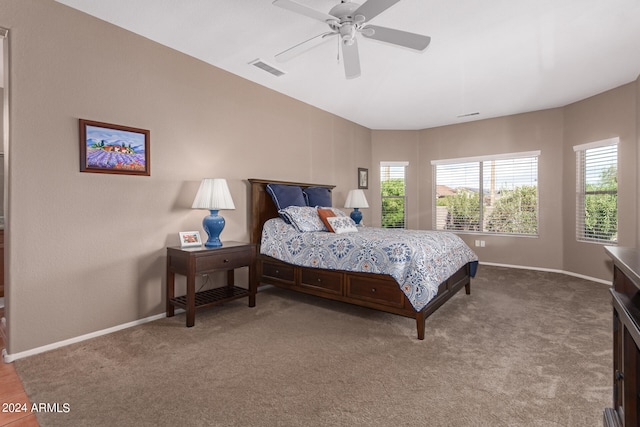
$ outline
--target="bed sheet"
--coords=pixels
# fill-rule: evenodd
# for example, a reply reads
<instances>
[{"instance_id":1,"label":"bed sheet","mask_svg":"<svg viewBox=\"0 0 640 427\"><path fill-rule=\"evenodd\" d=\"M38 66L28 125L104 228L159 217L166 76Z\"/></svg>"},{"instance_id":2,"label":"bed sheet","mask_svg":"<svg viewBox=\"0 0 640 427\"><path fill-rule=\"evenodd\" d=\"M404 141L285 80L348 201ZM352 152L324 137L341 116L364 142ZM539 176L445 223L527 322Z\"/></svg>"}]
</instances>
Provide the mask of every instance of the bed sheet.
<instances>
[{"instance_id":1,"label":"bed sheet","mask_svg":"<svg viewBox=\"0 0 640 427\"><path fill-rule=\"evenodd\" d=\"M439 285L467 263L477 261L478 257L460 237L450 232L421 230L391 229L368 227L359 227L357 232L338 234L327 232L299 232L291 225L286 223L279 217L267 221L263 228L260 253L297 266L360 272L392 275L417 312L423 309L437 294Z\"/></svg>"}]
</instances>

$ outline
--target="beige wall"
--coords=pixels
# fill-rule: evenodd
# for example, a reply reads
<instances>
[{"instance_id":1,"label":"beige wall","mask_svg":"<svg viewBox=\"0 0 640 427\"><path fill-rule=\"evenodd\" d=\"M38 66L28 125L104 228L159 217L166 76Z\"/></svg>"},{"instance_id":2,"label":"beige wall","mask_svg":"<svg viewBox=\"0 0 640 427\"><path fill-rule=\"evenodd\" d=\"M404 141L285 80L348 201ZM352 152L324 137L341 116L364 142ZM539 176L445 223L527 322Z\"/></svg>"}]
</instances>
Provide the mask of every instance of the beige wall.
<instances>
[{"instance_id":1,"label":"beige wall","mask_svg":"<svg viewBox=\"0 0 640 427\"><path fill-rule=\"evenodd\" d=\"M562 228L561 213L557 209L561 202L562 194L557 184L562 178L562 109L543 111L417 131L412 141L407 141L404 131L400 135L404 138L399 138L397 133L386 131L373 131L372 165L377 165L380 161L393 160L407 160L414 172L408 179L416 178L418 182L409 182L408 186L417 189L416 208L418 229L432 229L432 171L431 160L541 150L539 162L540 210L540 238L495 236L489 235L460 234L462 238L476 251L481 261L524 266L562 269ZM485 240L486 244L484 248L472 246L476 237ZM395 150L399 145L403 150ZM396 158L386 158L395 154Z\"/></svg>"},{"instance_id":2,"label":"beige wall","mask_svg":"<svg viewBox=\"0 0 640 427\"><path fill-rule=\"evenodd\" d=\"M13 354L164 312L164 258L166 245L178 245L178 231L200 230L205 211L189 209L202 177L227 177L237 210L224 212L227 223L222 240L248 240L247 178L267 178L336 184L335 203L344 203L347 190L356 186L356 167L369 167L371 155L369 130L49 0L0 0L0 26L9 27L11 94L9 197L7 236L7 303L8 353ZM150 130L151 177L79 173L78 117Z\"/></svg>"},{"instance_id":3,"label":"beige wall","mask_svg":"<svg viewBox=\"0 0 640 427\"><path fill-rule=\"evenodd\" d=\"M420 163L427 166L421 176L421 181L427 184L421 200L421 227L426 228L432 226L432 179L431 160L540 150L538 179L539 193L539 238L486 235L481 237L486 243L486 247L474 247L475 235L463 235L463 239L475 250L481 260L488 262L557 269L562 269L561 235L562 231L561 213L557 208L560 204L562 195L557 184L561 177L562 111L558 109L548 110L426 130L422 134Z\"/></svg>"},{"instance_id":4,"label":"beige wall","mask_svg":"<svg viewBox=\"0 0 640 427\"><path fill-rule=\"evenodd\" d=\"M370 209L363 211L363 221L366 225L381 226L381 200L379 196L381 190L380 185L380 161L409 161L406 171L406 193L407 197L406 208L406 227L412 229L421 229L419 221L419 205L421 184L419 177L420 165L414 160L418 159L420 131L389 131L381 130L372 132L372 168L369 173L369 193L367 199L370 205Z\"/></svg>"},{"instance_id":5,"label":"beige wall","mask_svg":"<svg viewBox=\"0 0 640 427\"><path fill-rule=\"evenodd\" d=\"M636 83L631 83L570 105L564 108L564 194L563 206L564 218L564 247L565 269L594 277L607 278L612 277L611 263L609 257L604 255L603 245L576 241L575 231L575 190L576 162L573 146L618 136L621 140L618 147L619 153L618 185L619 189L618 206L619 227L618 240L620 246L634 246L636 242L638 216L637 215L637 180L636 171L637 167L636 102Z\"/></svg>"},{"instance_id":6,"label":"beige wall","mask_svg":"<svg viewBox=\"0 0 640 427\"><path fill-rule=\"evenodd\" d=\"M408 227L431 229L431 160L540 149L540 238L482 236L488 246L476 249L482 261L573 271L609 280L610 276L601 245L577 245L573 242L574 160L570 146L615 135L621 136L621 243L639 243L636 165L640 162L636 129L640 124L638 81L567 107L418 131L372 131L292 99L49 0L0 0L0 26L10 28L11 82L7 247L8 352L14 354L164 312L164 247L178 244L177 231L200 229L205 212L189 208L202 177L227 177L237 210L224 212L227 223L223 240L248 240L247 177L337 184L333 202L341 207L349 189L357 187L356 167L367 167L371 171L367 196L372 208L364 211L364 222L372 226L380 223L379 161L408 161ZM151 177L141 177L79 173L77 118L89 119L151 129ZM471 244L476 236L462 235Z\"/></svg>"},{"instance_id":7,"label":"beige wall","mask_svg":"<svg viewBox=\"0 0 640 427\"><path fill-rule=\"evenodd\" d=\"M407 177L410 198L417 192L417 229L432 229L432 160L537 150L541 150L539 161L539 238L465 234L460 235L478 254L481 261L495 263L562 270L610 281L612 273L610 262L601 244L576 242L575 233L575 155L572 146L616 136L620 136L619 157L619 245L634 246L640 241L638 230L640 208L638 204L639 178L637 174L639 136L637 130L640 125L639 98L640 80L561 108L478 121L411 132L372 131L372 164L375 168L383 160L408 160L412 171ZM475 239L484 239L486 244L485 248L473 246ZM372 215L376 225L380 223L380 217ZM415 207L410 206L410 216L416 213Z\"/></svg>"}]
</instances>

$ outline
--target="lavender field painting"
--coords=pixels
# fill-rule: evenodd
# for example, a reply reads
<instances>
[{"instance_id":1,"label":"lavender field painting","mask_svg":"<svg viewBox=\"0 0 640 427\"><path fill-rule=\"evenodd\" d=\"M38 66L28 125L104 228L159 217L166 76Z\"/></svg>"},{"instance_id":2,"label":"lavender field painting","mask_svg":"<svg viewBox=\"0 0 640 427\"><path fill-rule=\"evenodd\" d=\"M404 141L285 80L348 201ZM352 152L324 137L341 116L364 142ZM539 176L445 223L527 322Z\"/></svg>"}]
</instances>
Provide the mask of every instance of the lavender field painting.
<instances>
[{"instance_id":1,"label":"lavender field painting","mask_svg":"<svg viewBox=\"0 0 640 427\"><path fill-rule=\"evenodd\" d=\"M80 120L81 134L81 171L149 175L149 132L145 130L82 120Z\"/></svg>"}]
</instances>

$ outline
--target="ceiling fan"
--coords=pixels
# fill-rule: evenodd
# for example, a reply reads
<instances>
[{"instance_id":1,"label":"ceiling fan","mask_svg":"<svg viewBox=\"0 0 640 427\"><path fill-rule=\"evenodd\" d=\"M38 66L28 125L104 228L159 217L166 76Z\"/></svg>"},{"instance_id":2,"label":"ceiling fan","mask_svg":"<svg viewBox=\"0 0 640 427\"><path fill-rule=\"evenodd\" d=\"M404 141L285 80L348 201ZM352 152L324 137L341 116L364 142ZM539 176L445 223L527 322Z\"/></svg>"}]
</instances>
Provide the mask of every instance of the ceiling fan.
<instances>
[{"instance_id":1,"label":"ceiling fan","mask_svg":"<svg viewBox=\"0 0 640 427\"><path fill-rule=\"evenodd\" d=\"M401 0L367 0L361 5L347 0L343 0L327 13L321 12L291 0L274 0L273 4L285 9L326 23L331 31L325 32L300 43L275 55L277 61L284 62L339 35L341 43L345 75L348 79L358 77L361 73L356 34L360 33L364 37L420 51L424 51L430 43L431 37L390 28L368 24L369 21Z\"/></svg>"}]
</instances>

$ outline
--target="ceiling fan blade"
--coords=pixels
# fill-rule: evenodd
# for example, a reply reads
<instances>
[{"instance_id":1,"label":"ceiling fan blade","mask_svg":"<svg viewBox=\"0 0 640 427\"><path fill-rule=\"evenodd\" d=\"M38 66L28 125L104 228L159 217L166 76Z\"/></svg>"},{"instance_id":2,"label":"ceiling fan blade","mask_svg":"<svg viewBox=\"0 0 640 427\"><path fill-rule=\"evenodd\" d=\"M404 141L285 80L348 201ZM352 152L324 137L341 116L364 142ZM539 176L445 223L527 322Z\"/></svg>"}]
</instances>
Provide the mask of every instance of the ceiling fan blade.
<instances>
[{"instance_id":1,"label":"ceiling fan blade","mask_svg":"<svg viewBox=\"0 0 640 427\"><path fill-rule=\"evenodd\" d=\"M357 9L353 14L354 17L360 16L364 16L365 20L368 21L372 19L387 9L400 1L401 0L368 0Z\"/></svg>"},{"instance_id":2,"label":"ceiling fan blade","mask_svg":"<svg viewBox=\"0 0 640 427\"><path fill-rule=\"evenodd\" d=\"M332 21L336 21L335 17L326 13L321 12L303 5L291 0L275 0L272 4L290 11L301 14L306 16L323 22Z\"/></svg>"},{"instance_id":3,"label":"ceiling fan blade","mask_svg":"<svg viewBox=\"0 0 640 427\"><path fill-rule=\"evenodd\" d=\"M346 43L342 43L342 47L343 59L346 79L350 79L355 78L360 76L361 74L359 55L357 43L357 39L353 39L350 44Z\"/></svg>"},{"instance_id":4,"label":"ceiling fan blade","mask_svg":"<svg viewBox=\"0 0 640 427\"><path fill-rule=\"evenodd\" d=\"M285 62L307 51L324 43L332 38L332 36L337 35L337 32L327 32L313 37L294 46L283 51L275 55L275 59L279 62Z\"/></svg>"},{"instance_id":5,"label":"ceiling fan blade","mask_svg":"<svg viewBox=\"0 0 640 427\"><path fill-rule=\"evenodd\" d=\"M431 40L431 37L418 34L390 28L372 25L368 25L363 28L363 30L372 29L375 31L372 35L368 35L368 31L363 31L362 34L364 37L409 48L415 50L422 51L427 48Z\"/></svg>"}]
</instances>

